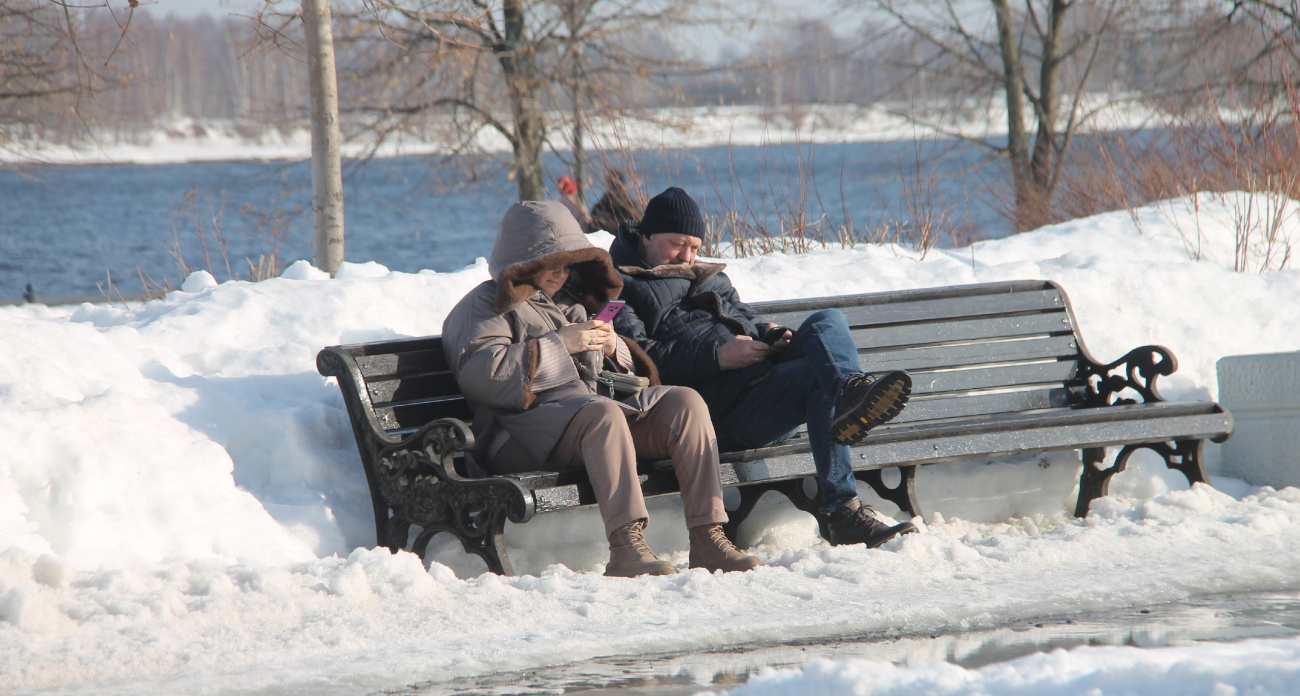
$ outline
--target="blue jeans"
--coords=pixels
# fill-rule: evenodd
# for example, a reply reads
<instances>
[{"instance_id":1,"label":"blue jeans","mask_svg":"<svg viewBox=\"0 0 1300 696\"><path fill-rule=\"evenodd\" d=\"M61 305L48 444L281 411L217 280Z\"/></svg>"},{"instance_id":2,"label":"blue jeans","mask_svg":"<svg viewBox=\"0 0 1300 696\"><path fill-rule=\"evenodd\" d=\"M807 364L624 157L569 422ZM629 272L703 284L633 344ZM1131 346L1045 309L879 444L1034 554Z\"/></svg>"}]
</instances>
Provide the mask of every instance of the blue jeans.
<instances>
[{"instance_id":1,"label":"blue jeans","mask_svg":"<svg viewBox=\"0 0 1300 696\"><path fill-rule=\"evenodd\" d=\"M804 321L783 351L774 358L775 366L772 374L749 388L729 412L714 416L720 450L729 451L770 446L788 439L805 423L822 494L820 511L825 515L857 495L849 447L833 443L830 435L835 399L847 378L861 373L857 350L843 313L835 309L817 311Z\"/></svg>"}]
</instances>

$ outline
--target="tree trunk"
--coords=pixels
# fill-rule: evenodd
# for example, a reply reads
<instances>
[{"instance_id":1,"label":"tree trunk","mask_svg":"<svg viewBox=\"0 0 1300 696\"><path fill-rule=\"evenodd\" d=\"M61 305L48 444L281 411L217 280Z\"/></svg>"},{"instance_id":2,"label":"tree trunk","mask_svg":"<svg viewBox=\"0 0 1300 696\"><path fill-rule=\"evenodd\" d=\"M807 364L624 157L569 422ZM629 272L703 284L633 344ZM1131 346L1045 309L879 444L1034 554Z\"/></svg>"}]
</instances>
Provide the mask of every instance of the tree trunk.
<instances>
[{"instance_id":1,"label":"tree trunk","mask_svg":"<svg viewBox=\"0 0 1300 696\"><path fill-rule=\"evenodd\" d=\"M1052 0L1048 18L1048 30L1044 38L1043 57L1040 74L1038 114L1038 126L1031 164L1032 179L1045 199L1050 199L1054 167L1056 129L1058 114L1059 90L1065 15L1070 6L1066 0Z\"/></svg>"},{"instance_id":2,"label":"tree trunk","mask_svg":"<svg viewBox=\"0 0 1300 696\"><path fill-rule=\"evenodd\" d=\"M515 138L513 144L516 180L520 201L544 200L546 195L541 159L545 128L545 123L538 92L540 88L532 47L526 39L526 15L522 0L504 0L502 7L505 31L505 45L497 51L503 69L514 115Z\"/></svg>"},{"instance_id":3,"label":"tree trunk","mask_svg":"<svg viewBox=\"0 0 1300 696\"><path fill-rule=\"evenodd\" d=\"M583 91L578 67L575 65L574 75L575 79L573 102L573 145L574 177L577 188L577 196L580 201L586 201L587 178L585 168L585 161L582 105Z\"/></svg>"},{"instance_id":4,"label":"tree trunk","mask_svg":"<svg viewBox=\"0 0 1300 696\"><path fill-rule=\"evenodd\" d=\"M305 28L311 104L313 217L313 262L316 267L334 276L344 258L344 216L338 114L338 97L329 0L301 0Z\"/></svg>"},{"instance_id":5,"label":"tree trunk","mask_svg":"<svg viewBox=\"0 0 1300 696\"><path fill-rule=\"evenodd\" d=\"M1023 93L1024 85L1023 66L1007 0L991 0L995 11L998 37L1003 65L1002 75L1008 122L1008 142L1007 153L1010 161L1014 185L1016 213L1016 231L1027 231L1029 222L1027 213L1033 199L1032 175L1025 121Z\"/></svg>"}]
</instances>

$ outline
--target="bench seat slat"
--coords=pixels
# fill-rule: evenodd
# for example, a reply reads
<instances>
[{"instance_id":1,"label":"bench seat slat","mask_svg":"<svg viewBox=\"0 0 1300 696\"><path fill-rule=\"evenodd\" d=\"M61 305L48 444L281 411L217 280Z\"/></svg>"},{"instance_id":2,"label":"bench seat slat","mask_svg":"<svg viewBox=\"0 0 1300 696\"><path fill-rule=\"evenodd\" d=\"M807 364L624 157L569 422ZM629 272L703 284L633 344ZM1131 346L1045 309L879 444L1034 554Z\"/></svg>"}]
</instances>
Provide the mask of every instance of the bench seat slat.
<instances>
[{"instance_id":1,"label":"bench seat slat","mask_svg":"<svg viewBox=\"0 0 1300 696\"><path fill-rule=\"evenodd\" d=\"M1095 410L1058 409L1032 414L1015 414L909 427L889 427L873 430L868 439L853 449L855 469L887 468L904 464L925 464L961 459L1150 442L1219 437L1231 430L1231 417L1215 404L1204 402L1166 402ZM767 449L723 454L723 486L779 477L812 476L816 474L806 439Z\"/></svg>"},{"instance_id":2,"label":"bench seat slat","mask_svg":"<svg viewBox=\"0 0 1300 696\"><path fill-rule=\"evenodd\" d=\"M1037 311L1058 312L1064 309L1064 303L1056 290L1038 290L1030 292L972 296L910 301L884 305L840 306L851 326L865 326L1012 314ZM771 321L787 326L798 326L812 311L778 311L764 315Z\"/></svg>"},{"instance_id":3,"label":"bench seat slat","mask_svg":"<svg viewBox=\"0 0 1300 696\"><path fill-rule=\"evenodd\" d=\"M859 359L862 371L870 373L886 370L930 370L940 368L955 368L987 364L1025 362L1049 359L1075 359L1079 353L1077 341L1070 335L1003 341L973 343L875 351L859 351Z\"/></svg>"},{"instance_id":4,"label":"bench seat slat","mask_svg":"<svg viewBox=\"0 0 1300 696\"><path fill-rule=\"evenodd\" d=\"M1006 430L931 437L924 441L915 440L891 442L883 438L878 442L870 443L855 455L882 467L906 463L933 463L973 457L989 457L1067 449L1076 449L1143 442L1166 442L1176 440L1219 437L1231 430L1231 416L1218 412L1104 422L1050 425L1024 430Z\"/></svg>"}]
</instances>

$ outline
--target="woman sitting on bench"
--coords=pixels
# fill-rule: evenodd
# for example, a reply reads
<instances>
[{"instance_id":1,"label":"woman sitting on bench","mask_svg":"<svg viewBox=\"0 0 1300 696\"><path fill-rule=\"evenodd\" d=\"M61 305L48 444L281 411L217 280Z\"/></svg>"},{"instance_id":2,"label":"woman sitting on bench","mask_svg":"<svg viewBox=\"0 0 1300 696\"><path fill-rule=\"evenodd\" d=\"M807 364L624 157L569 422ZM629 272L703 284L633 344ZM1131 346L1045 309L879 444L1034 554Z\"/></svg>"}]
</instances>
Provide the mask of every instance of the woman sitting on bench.
<instances>
[{"instance_id":1,"label":"woman sitting on bench","mask_svg":"<svg viewBox=\"0 0 1300 696\"><path fill-rule=\"evenodd\" d=\"M657 559L642 535L649 518L636 471L637 454L650 459L670 457L679 484L690 538L689 566L724 571L747 570L761 564L758 558L740 553L725 536L720 525L728 520L722 501L716 438L704 401L689 387L651 386L618 401L596 380L599 372L632 373L638 356L648 372L650 362L638 348L618 338L608 322L587 319L619 294L623 283L607 252L589 244L575 219L559 202L522 202L512 206L502 220L488 266L492 279L479 285L458 303L443 324L443 342L452 371L474 412L475 449L469 454L474 464L496 475L584 466L596 496L611 549L606 576L665 575L676 571L671 564Z\"/></svg>"}]
</instances>

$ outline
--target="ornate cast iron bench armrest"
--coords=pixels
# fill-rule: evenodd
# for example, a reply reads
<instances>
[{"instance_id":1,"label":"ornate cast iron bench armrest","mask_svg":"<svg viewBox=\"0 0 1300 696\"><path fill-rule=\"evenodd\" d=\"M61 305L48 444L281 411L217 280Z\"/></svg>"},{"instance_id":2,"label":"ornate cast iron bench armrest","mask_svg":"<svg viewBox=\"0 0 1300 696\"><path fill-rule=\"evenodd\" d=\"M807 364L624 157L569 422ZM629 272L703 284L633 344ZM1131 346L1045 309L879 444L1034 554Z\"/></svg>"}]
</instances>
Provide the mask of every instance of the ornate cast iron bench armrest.
<instances>
[{"instance_id":1,"label":"ornate cast iron bench armrest","mask_svg":"<svg viewBox=\"0 0 1300 696\"><path fill-rule=\"evenodd\" d=\"M1082 384L1082 390L1074 393L1075 405L1087 408L1092 408L1139 403L1136 399L1122 396L1123 392L1130 390L1137 393L1142 399L1141 404L1166 401L1157 391L1156 381L1158 377L1172 375L1177 369L1177 360L1166 347L1155 345L1147 345L1133 349L1116 361L1106 364L1100 364L1084 351L1080 354L1077 378Z\"/></svg>"},{"instance_id":2,"label":"ornate cast iron bench armrest","mask_svg":"<svg viewBox=\"0 0 1300 696\"><path fill-rule=\"evenodd\" d=\"M466 478L455 470L455 457L473 447L474 439L468 425L456 418L443 418L427 424L395 445L379 449L375 464L375 479L384 501L392 511L385 534L390 549L405 548L412 523L422 529L410 548L422 558L432 537L439 532L450 532L459 539L467 552L480 556L496 573L513 574L508 557L498 551L505 548L501 537L506 519L518 524L528 521L536 512L533 492L517 480L507 477Z\"/></svg>"}]
</instances>

